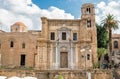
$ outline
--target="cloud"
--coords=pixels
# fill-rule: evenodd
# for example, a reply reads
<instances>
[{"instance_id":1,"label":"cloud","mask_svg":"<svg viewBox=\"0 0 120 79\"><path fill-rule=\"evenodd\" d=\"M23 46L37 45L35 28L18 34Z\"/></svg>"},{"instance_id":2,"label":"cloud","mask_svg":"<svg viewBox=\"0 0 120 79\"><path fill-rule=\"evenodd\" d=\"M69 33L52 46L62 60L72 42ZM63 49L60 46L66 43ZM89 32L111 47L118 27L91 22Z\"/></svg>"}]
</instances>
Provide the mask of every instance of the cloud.
<instances>
[{"instance_id":1,"label":"cloud","mask_svg":"<svg viewBox=\"0 0 120 79\"><path fill-rule=\"evenodd\" d=\"M63 10L56 7L52 6L47 9L42 9L37 6L38 5L33 4L31 0L0 0L0 22L3 29L4 30L8 31L9 28L10 30L10 26L16 22L18 21L22 22L26 25L27 25L29 29L38 30L40 30L41 26L41 22L40 17L43 16L53 19L53 18L64 19L74 19L74 16L69 13L67 13Z\"/></svg>"},{"instance_id":2,"label":"cloud","mask_svg":"<svg viewBox=\"0 0 120 79\"><path fill-rule=\"evenodd\" d=\"M119 0L109 0L109 2L107 3L102 1L96 5L96 16L97 14L96 19L97 23L99 23L100 25L101 21L102 20L103 20L107 14L113 14L115 17L115 19L120 20L120 4L119 6L120 2ZM119 25L119 29L113 32L116 33L120 33L120 23Z\"/></svg>"},{"instance_id":3,"label":"cloud","mask_svg":"<svg viewBox=\"0 0 120 79\"><path fill-rule=\"evenodd\" d=\"M49 9L48 7L48 10L41 10L40 14L43 16L46 16L50 18L50 19L54 18L63 19L74 19L74 15L73 17L70 13L65 13L65 11L53 6L52 5Z\"/></svg>"},{"instance_id":4,"label":"cloud","mask_svg":"<svg viewBox=\"0 0 120 79\"><path fill-rule=\"evenodd\" d=\"M63 10L54 6L51 6L47 9L42 9L38 7L38 6L31 2L33 1L30 0L0 0L0 21L1 25L0 26L2 26L3 30L8 31L10 30L10 26L16 22L19 21L23 22L24 24L28 26L29 29L38 30L40 30L41 26L41 22L40 17L44 16L49 18L52 19L74 19L74 16L69 13L67 13ZM120 8L119 10L120 6L120 0L108 0L108 2L101 1L100 3L96 4L96 22L100 24L102 19L104 19L106 15L110 13L114 15L116 19L120 20ZM120 33L120 29L116 31L116 33ZM74 1L78 1L76 0L74 0ZM71 1L73 1L71 0L69 0ZM120 24L119 25L120 27Z\"/></svg>"}]
</instances>

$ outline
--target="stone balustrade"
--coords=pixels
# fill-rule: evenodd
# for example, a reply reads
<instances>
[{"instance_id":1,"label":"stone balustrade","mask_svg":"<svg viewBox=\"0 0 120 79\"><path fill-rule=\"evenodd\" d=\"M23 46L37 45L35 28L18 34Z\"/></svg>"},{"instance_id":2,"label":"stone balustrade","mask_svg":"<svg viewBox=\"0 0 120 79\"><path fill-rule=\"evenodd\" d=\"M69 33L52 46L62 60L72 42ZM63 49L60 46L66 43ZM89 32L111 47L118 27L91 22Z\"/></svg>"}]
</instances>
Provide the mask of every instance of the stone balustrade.
<instances>
[{"instance_id":1,"label":"stone balustrade","mask_svg":"<svg viewBox=\"0 0 120 79\"><path fill-rule=\"evenodd\" d=\"M56 76L60 75L63 76L64 79L89 79L87 77L87 73L90 72L91 74L91 79L113 79L113 75L112 70L85 70L87 71L83 70L42 70L44 71L38 70L26 70L12 69L1 69L0 71L0 75L3 76L10 77L15 76L22 77L20 78L27 76L36 77L38 79L56 79Z\"/></svg>"}]
</instances>

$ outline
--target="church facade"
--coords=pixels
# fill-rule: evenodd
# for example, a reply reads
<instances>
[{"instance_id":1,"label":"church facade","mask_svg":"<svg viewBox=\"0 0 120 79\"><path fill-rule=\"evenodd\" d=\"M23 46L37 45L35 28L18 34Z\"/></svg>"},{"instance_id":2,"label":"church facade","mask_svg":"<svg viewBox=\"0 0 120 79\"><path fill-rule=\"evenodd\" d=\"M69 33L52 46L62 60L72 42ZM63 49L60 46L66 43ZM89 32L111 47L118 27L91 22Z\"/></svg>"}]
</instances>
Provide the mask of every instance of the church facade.
<instances>
[{"instance_id":1,"label":"church facade","mask_svg":"<svg viewBox=\"0 0 120 79\"><path fill-rule=\"evenodd\" d=\"M120 34L112 34L112 64L120 64Z\"/></svg>"},{"instance_id":2,"label":"church facade","mask_svg":"<svg viewBox=\"0 0 120 79\"><path fill-rule=\"evenodd\" d=\"M95 12L94 5L92 4L83 4L81 10L81 19L49 19L45 17L41 17L42 23L42 31L26 30L27 28L25 25L19 22L16 23L11 26L11 32L8 32L0 31L0 63L2 66L19 67L19 66L32 67L39 70L53 70L66 69L70 70L81 69L85 69L92 68L94 63L98 62L97 61L97 37L95 21Z\"/></svg>"}]
</instances>

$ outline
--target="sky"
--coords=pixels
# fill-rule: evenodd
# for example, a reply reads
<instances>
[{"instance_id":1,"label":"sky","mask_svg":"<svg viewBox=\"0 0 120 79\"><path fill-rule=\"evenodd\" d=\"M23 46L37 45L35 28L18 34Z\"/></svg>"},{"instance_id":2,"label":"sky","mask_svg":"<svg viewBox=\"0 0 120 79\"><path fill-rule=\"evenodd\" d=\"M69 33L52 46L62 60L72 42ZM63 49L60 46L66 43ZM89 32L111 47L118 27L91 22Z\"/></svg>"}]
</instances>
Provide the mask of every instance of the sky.
<instances>
[{"instance_id":1,"label":"sky","mask_svg":"<svg viewBox=\"0 0 120 79\"><path fill-rule=\"evenodd\" d=\"M115 19L120 20L120 0L0 0L0 29L7 31L10 31L10 26L14 24L16 22L22 22L27 26L29 30L40 30L41 28L41 21L40 17L44 16L50 19L79 19L81 16L81 8L82 4L87 3L93 3L95 5L96 19L96 23L100 24L101 23L101 19L102 21L108 13L113 14L115 17ZM120 29L119 29L115 31L113 32L115 33L120 33ZM119 26L120 28L120 23Z\"/></svg>"}]
</instances>

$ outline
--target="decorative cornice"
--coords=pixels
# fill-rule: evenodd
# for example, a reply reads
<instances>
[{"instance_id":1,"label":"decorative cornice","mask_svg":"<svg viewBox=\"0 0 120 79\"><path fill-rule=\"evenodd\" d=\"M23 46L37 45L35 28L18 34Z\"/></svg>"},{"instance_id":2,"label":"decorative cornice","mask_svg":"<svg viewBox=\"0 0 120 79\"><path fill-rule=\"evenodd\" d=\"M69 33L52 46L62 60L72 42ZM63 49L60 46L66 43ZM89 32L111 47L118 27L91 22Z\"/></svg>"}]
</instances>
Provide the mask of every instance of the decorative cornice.
<instances>
[{"instance_id":1,"label":"decorative cornice","mask_svg":"<svg viewBox=\"0 0 120 79\"><path fill-rule=\"evenodd\" d=\"M37 42L49 42L49 40L45 38L39 38L38 37Z\"/></svg>"},{"instance_id":2,"label":"decorative cornice","mask_svg":"<svg viewBox=\"0 0 120 79\"><path fill-rule=\"evenodd\" d=\"M78 43L84 43L84 42L88 43L92 43L92 41L84 39L80 40L79 39Z\"/></svg>"}]
</instances>

